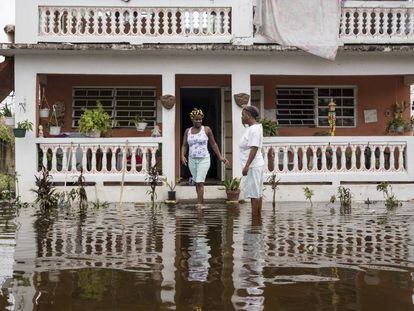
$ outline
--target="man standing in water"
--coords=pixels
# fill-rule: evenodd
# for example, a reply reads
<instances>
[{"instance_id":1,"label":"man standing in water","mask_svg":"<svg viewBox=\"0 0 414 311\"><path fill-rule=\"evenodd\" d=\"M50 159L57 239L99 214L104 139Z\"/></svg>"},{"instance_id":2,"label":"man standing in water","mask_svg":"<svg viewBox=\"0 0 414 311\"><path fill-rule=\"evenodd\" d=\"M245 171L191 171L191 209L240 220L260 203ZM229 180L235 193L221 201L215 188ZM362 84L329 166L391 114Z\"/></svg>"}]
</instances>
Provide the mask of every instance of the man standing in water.
<instances>
[{"instance_id":1,"label":"man standing in water","mask_svg":"<svg viewBox=\"0 0 414 311\"><path fill-rule=\"evenodd\" d=\"M193 178L196 184L197 200L197 207L203 207L204 201L204 184L207 173L210 167L210 155L207 147L209 142L214 152L217 156L219 160L227 165L228 161L222 156L220 152L212 131L210 127L202 125L204 114L202 110L196 108L190 113L190 117L193 124L193 127L186 129L184 134L181 152L181 160L183 165L187 165L187 161L186 157L187 151L189 148L188 165Z\"/></svg>"},{"instance_id":2,"label":"man standing in water","mask_svg":"<svg viewBox=\"0 0 414 311\"><path fill-rule=\"evenodd\" d=\"M243 125L248 127L241 139L239 144L240 156L240 160L243 168L242 170L242 174L245 178L243 185L243 190L245 197L251 199L252 211L253 214L260 214L262 206L262 200L264 165L264 161L261 149L262 149L263 137L263 130L262 125L257 122L257 118L259 117L259 110L253 106L245 106L242 111L242 121Z\"/></svg>"}]
</instances>

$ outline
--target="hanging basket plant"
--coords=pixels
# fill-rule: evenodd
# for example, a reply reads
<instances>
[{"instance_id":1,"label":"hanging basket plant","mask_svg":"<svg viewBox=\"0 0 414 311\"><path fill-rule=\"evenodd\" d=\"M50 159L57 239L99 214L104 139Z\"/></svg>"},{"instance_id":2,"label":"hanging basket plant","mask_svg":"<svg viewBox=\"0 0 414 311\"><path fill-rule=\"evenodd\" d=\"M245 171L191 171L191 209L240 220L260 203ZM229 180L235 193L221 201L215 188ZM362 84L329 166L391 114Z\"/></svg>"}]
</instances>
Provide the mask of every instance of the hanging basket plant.
<instances>
[{"instance_id":1,"label":"hanging basket plant","mask_svg":"<svg viewBox=\"0 0 414 311\"><path fill-rule=\"evenodd\" d=\"M17 126L18 127L13 129L13 133L16 139L17 138L24 138L26 134L27 131L32 131L33 129L33 123L28 121L29 120L24 120L26 121L18 122Z\"/></svg>"},{"instance_id":2,"label":"hanging basket plant","mask_svg":"<svg viewBox=\"0 0 414 311\"><path fill-rule=\"evenodd\" d=\"M40 103L39 116L41 118L48 118L50 113L50 107L47 100L43 89L43 93L42 98Z\"/></svg>"}]
</instances>

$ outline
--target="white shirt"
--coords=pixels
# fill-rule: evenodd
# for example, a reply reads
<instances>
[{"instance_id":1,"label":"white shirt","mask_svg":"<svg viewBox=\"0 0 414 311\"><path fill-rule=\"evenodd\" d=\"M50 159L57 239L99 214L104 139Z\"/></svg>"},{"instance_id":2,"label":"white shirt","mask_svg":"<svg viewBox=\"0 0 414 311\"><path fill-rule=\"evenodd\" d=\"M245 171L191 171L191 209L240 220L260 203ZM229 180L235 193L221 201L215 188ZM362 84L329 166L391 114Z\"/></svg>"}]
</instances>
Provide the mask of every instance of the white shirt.
<instances>
[{"instance_id":1,"label":"white shirt","mask_svg":"<svg viewBox=\"0 0 414 311\"><path fill-rule=\"evenodd\" d=\"M255 157L251 163L249 167L259 167L264 165L264 161L262 153L263 133L263 129L261 124L255 124L248 127L241 139L239 144L240 156L240 160L243 167L245 166L248 159L250 153L251 147L258 147L258 149Z\"/></svg>"}]
</instances>

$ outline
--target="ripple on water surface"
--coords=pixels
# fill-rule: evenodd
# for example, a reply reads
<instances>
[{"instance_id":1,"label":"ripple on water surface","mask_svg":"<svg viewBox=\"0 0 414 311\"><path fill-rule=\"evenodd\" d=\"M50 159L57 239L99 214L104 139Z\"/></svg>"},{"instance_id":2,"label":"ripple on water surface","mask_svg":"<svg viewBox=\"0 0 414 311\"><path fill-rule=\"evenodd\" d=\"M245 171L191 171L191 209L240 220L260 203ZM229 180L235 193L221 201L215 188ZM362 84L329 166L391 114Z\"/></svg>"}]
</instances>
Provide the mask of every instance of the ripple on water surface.
<instances>
[{"instance_id":1,"label":"ripple on water surface","mask_svg":"<svg viewBox=\"0 0 414 311\"><path fill-rule=\"evenodd\" d=\"M263 310L413 310L414 265L413 232L413 205L407 205L388 213L379 202L373 207L357 206L347 211L322 205L310 209L300 204L280 204L274 209L266 204L261 216L252 218L249 206L229 207L222 205L210 205L200 211L191 205L154 207L129 204L120 209L116 204L100 210L89 209L86 215L81 216L74 210L60 210L52 218L36 220L31 209L22 210L18 219L19 227L16 248L14 244L15 227L6 230L3 224L0 239L0 264L15 257L13 278L0 268L0 280L9 278L3 287L2 304L12 301L16 309L33 310L145 310L168 309L191 310ZM5 291L12 293L12 299Z\"/></svg>"}]
</instances>

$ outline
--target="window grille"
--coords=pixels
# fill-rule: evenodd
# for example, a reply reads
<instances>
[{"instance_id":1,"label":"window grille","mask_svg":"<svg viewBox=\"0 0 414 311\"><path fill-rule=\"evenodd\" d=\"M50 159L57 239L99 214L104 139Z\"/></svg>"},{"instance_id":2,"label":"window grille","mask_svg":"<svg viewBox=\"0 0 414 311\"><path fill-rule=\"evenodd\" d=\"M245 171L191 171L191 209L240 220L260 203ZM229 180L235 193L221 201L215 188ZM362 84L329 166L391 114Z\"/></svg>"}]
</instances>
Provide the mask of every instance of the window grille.
<instances>
[{"instance_id":1,"label":"window grille","mask_svg":"<svg viewBox=\"0 0 414 311\"><path fill-rule=\"evenodd\" d=\"M328 121L328 105L332 97L336 105L336 127L352 127L356 126L356 89L352 87L279 87L276 90L276 115L279 125L287 127L325 127L329 126Z\"/></svg>"},{"instance_id":2,"label":"window grille","mask_svg":"<svg viewBox=\"0 0 414 311\"><path fill-rule=\"evenodd\" d=\"M105 110L112 118L112 127L117 128L129 128L136 127L133 120L136 115L142 118L148 123L148 128L153 128L156 122L157 116L156 92L155 88L73 88L72 116L72 126L76 128L84 109L97 107L99 101Z\"/></svg>"}]
</instances>

